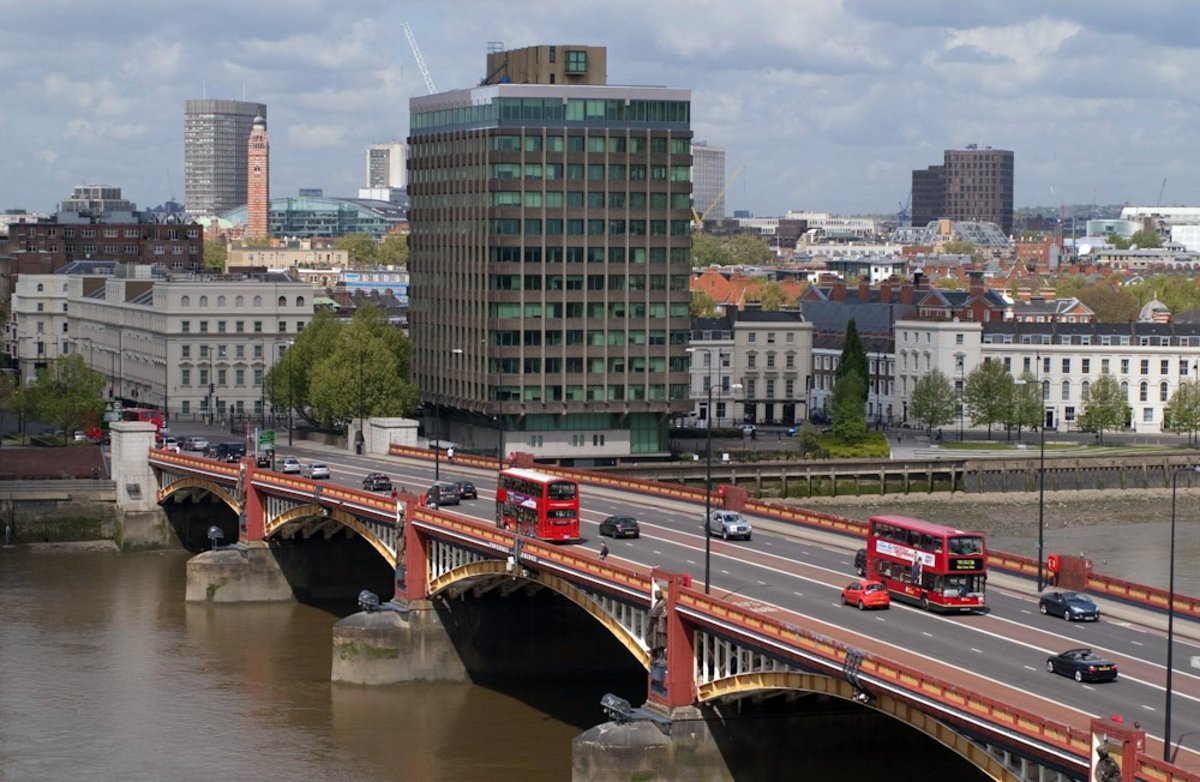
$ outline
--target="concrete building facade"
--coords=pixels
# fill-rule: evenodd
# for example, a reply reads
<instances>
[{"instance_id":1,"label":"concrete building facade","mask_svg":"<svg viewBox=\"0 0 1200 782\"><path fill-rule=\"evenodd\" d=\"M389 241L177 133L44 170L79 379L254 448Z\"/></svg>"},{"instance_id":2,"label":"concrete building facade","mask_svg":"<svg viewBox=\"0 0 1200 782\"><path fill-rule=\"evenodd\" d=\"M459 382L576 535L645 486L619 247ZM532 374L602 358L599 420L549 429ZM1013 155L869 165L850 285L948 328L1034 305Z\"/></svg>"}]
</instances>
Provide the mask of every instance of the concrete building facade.
<instances>
[{"instance_id":1,"label":"concrete building facade","mask_svg":"<svg viewBox=\"0 0 1200 782\"><path fill-rule=\"evenodd\" d=\"M1013 234L1014 155L1012 151L993 149L972 144L963 149L944 151L943 165L912 171L912 222L916 227L942 218L958 221L991 222L998 225L1007 237Z\"/></svg>"},{"instance_id":2,"label":"concrete building facade","mask_svg":"<svg viewBox=\"0 0 1200 782\"><path fill-rule=\"evenodd\" d=\"M71 317L63 353L79 352L90 367L105 376L113 398L129 405L168 409L168 417L224 417L231 414L258 415L269 405L262 379L313 316L313 288L282 274L251 275L205 275L156 279L144 268L126 268L109 279L67 275L67 302Z\"/></svg>"},{"instance_id":3,"label":"concrete building facade","mask_svg":"<svg viewBox=\"0 0 1200 782\"><path fill-rule=\"evenodd\" d=\"M245 205L247 192L248 144L255 117L267 118L267 108L265 104L223 99L186 100L184 123L184 162L185 206L187 214L192 217L217 215Z\"/></svg>"},{"instance_id":4,"label":"concrete building facade","mask_svg":"<svg viewBox=\"0 0 1200 782\"><path fill-rule=\"evenodd\" d=\"M692 145L693 165L693 200L697 213L707 219L723 219L726 215L725 199L726 173L726 149L709 145L704 142L698 142Z\"/></svg>"}]
</instances>

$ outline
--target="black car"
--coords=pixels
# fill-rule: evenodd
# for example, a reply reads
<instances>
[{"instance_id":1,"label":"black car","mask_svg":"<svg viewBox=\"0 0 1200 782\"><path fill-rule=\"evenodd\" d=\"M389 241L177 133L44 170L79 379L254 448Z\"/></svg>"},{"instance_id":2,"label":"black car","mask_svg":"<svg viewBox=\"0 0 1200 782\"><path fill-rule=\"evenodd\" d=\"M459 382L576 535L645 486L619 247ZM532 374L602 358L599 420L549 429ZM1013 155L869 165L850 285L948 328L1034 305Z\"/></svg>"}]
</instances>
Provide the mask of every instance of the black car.
<instances>
[{"instance_id":1,"label":"black car","mask_svg":"<svg viewBox=\"0 0 1200 782\"><path fill-rule=\"evenodd\" d=\"M453 484L458 496L460 500L465 499L478 499L477 489L473 482L466 480L461 480Z\"/></svg>"},{"instance_id":2,"label":"black car","mask_svg":"<svg viewBox=\"0 0 1200 782\"><path fill-rule=\"evenodd\" d=\"M362 482L363 489L370 491L391 491L394 487L388 475L377 472L373 472L365 476Z\"/></svg>"},{"instance_id":3,"label":"black car","mask_svg":"<svg viewBox=\"0 0 1200 782\"><path fill-rule=\"evenodd\" d=\"M246 449L244 443L218 443L211 446L206 453L207 456L223 462L237 462L246 455Z\"/></svg>"},{"instance_id":4,"label":"black car","mask_svg":"<svg viewBox=\"0 0 1200 782\"><path fill-rule=\"evenodd\" d=\"M627 516L609 516L599 524L599 535L608 536L615 538L622 537L640 538L640 528L635 518Z\"/></svg>"},{"instance_id":5,"label":"black car","mask_svg":"<svg viewBox=\"0 0 1200 782\"><path fill-rule=\"evenodd\" d=\"M1085 595L1077 592L1066 592L1059 591L1043 594L1039 601L1039 609L1042 614L1048 614L1060 616L1069 621L1098 621L1100 617L1100 609L1094 602Z\"/></svg>"},{"instance_id":6,"label":"black car","mask_svg":"<svg viewBox=\"0 0 1200 782\"><path fill-rule=\"evenodd\" d=\"M429 506L458 505L460 502L458 494L454 486L448 483L439 483L431 486L425 493L425 504Z\"/></svg>"},{"instance_id":7,"label":"black car","mask_svg":"<svg viewBox=\"0 0 1200 782\"><path fill-rule=\"evenodd\" d=\"M854 562L854 567L857 573L860 577L866 575L866 548L861 548L856 551Z\"/></svg>"},{"instance_id":8,"label":"black car","mask_svg":"<svg viewBox=\"0 0 1200 782\"><path fill-rule=\"evenodd\" d=\"M1097 655L1088 647L1069 650L1047 659L1046 668L1050 672L1074 678L1078 682L1115 681L1119 672L1116 664Z\"/></svg>"}]
</instances>

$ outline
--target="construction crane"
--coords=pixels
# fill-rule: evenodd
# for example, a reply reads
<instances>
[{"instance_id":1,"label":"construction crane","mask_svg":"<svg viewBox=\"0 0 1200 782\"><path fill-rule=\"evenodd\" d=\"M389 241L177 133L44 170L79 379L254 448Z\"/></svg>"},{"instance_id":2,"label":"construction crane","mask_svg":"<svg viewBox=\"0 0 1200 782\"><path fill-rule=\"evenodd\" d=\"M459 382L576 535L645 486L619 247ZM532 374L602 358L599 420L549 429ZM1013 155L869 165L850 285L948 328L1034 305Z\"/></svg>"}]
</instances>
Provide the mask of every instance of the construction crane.
<instances>
[{"instance_id":1,"label":"construction crane","mask_svg":"<svg viewBox=\"0 0 1200 782\"><path fill-rule=\"evenodd\" d=\"M703 230L704 222L709 214L722 200L728 190L738 178L744 170L745 166L742 165L737 168L702 214L692 207L692 213L695 230Z\"/></svg>"},{"instance_id":2,"label":"construction crane","mask_svg":"<svg viewBox=\"0 0 1200 782\"><path fill-rule=\"evenodd\" d=\"M1160 207L1167 182L1167 178L1164 177L1160 190L1156 204L1156 208Z\"/></svg>"},{"instance_id":3,"label":"construction crane","mask_svg":"<svg viewBox=\"0 0 1200 782\"><path fill-rule=\"evenodd\" d=\"M435 94L437 91L433 81L422 56L410 26L407 22L403 22L402 27L411 49L419 69L424 79L429 94Z\"/></svg>"}]
</instances>

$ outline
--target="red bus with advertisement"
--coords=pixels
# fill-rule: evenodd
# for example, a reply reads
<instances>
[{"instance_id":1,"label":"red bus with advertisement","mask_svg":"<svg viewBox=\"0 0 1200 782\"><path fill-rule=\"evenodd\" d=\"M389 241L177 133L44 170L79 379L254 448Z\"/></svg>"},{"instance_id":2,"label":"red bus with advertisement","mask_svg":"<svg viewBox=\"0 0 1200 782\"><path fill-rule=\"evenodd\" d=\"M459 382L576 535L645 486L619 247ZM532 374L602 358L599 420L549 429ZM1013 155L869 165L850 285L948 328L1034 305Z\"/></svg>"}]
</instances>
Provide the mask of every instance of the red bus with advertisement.
<instances>
[{"instance_id":1,"label":"red bus with advertisement","mask_svg":"<svg viewBox=\"0 0 1200 782\"><path fill-rule=\"evenodd\" d=\"M576 481L528 469L515 468L499 471L496 495L496 523L498 527L541 540L553 542L573 542L580 538L580 510L579 487Z\"/></svg>"},{"instance_id":2,"label":"red bus with advertisement","mask_svg":"<svg viewBox=\"0 0 1200 782\"><path fill-rule=\"evenodd\" d=\"M964 612L981 610L985 607L986 567L987 554L984 535L913 518L893 515L883 515L870 518L866 549L866 576L882 581L894 598L917 604L923 609L944 612Z\"/></svg>"},{"instance_id":3,"label":"red bus with advertisement","mask_svg":"<svg viewBox=\"0 0 1200 782\"><path fill-rule=\"evenodd\" d=\"M163 411L151 408L124 407L121 411L121 421L141 421L154 423L156 427L156 436L162 436L165 425L165 421Z\"/></svg>"}]
</instances>

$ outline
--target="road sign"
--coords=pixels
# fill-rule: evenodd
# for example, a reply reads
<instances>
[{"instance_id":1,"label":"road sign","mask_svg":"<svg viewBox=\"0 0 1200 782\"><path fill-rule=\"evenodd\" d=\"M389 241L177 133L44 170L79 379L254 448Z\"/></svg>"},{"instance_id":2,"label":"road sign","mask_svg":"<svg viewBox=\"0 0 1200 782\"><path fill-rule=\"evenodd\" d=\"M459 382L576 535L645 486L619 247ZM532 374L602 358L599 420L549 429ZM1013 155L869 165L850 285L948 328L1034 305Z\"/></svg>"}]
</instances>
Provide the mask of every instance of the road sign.
<instances>
[{"instance_id":1,"label":"road sign","mask_svg":"<svg viewBox=\"0 0 1200 782\"><path fill-rule=\"evenodd\" d=\"M259 430L258 435L258 446L274 446L276 442L274 430Z\"/></svg>"}]
</instances>

